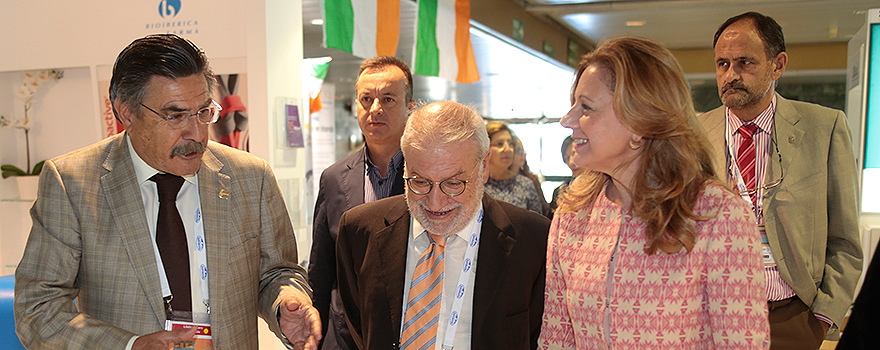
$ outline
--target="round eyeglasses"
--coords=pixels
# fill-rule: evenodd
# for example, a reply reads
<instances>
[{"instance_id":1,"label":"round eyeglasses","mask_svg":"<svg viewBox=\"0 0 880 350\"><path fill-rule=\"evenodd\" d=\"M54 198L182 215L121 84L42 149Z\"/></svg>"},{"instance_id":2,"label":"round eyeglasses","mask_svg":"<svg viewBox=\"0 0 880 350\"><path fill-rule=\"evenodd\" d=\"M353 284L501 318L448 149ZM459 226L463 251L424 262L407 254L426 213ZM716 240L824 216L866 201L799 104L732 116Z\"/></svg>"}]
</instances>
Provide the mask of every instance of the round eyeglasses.
<instances>
[{"instance_id":1,"label":"round eyeglasses","mask_svg":"<svg viewBox=\"0 0 880 350\"><path fill-rule=\"evenodd\" d=\"M452 178L436 182L430 181L426 179L414 176L415 177L408 177L404 178L408 184L408 188L414 193L420 195L427 195L434 188L433 184L438 184L441 191L447 195L453 197L462 194L465 190L467 182L469 181Z\"/></svg>"},{"instance_id":2,"label":"round eyeglasses","mask_svg":"<svg viewBox=\"0 0 880 350\"><path fill-rule=\"evenodd\" d=\"M194 113L189 113L185 111L179 112L172 112L167 115L164 115L141 103L141 106L161 117L165 121L167 126L174 129L183 128L188 125L193 116L200 124L210 124L214 123L219 119L222 108L216 101L212 100L210 105L199 110Z\"/></svg>"}]
</instances>

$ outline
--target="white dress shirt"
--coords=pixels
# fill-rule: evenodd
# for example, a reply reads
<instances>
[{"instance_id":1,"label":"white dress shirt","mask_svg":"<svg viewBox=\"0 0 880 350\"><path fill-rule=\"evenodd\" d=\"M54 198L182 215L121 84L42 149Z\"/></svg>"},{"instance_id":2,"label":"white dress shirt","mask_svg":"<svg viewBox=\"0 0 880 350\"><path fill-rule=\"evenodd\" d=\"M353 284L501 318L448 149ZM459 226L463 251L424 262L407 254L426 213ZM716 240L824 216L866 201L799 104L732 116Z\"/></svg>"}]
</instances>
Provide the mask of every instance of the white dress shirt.
<instances>
[{"instance_id":1,"label":"white dress shirt","mask_svg":"<svg viewBox=\"0 0 880 350\"><path fill-rule=\"evenodd\" d=\"M478 237L481 228L477 220L478 214L482 209L482 204L480 204L469 224L463 229L448 238L445 247L443 289L441 299L441 305L437 331L437 336L434 349L441 350L448 325L448 321L469 239L475 225ZM405 322L406 306L409 296L410 285L418 260L431 244L424 227L411 215L410 224L410 233L408 237L406 267L402 312L401 325ZM475 273L471 273L468 279L468 286L463 297L459 320L453 344L455 350L470 350L471 341L473 293L475 278ZM479 268L479 263L475 256L474 266Z\"/></svg>"},{"instance_id":2,"label":"white dress shirt","mask_svg":"<svg viewBox=\"0 0 880 350\"><path fill-rule=\"evenodd\" d=\"M192 304L192 313L207 313L207 273L203 276L198 257L199 252L195 243L196 234L204 236L204 231L201 225L196 225L197 212L200 212L200 201L197 175L184 177L185 180L179 192L176 204L185 228L189 251ZM158 273L163 297L171 295L160 253L155 241L159 205L157 184L149 179L159 171L148 165L137 153L132 147L130 139L126 136L126 142L134 167L141 193L158 269ZM137 337L133 337L126 349L131 349L132 344ZM206 245L203 244L201 254L205 254Z\"/></svg>"}]
</instances>

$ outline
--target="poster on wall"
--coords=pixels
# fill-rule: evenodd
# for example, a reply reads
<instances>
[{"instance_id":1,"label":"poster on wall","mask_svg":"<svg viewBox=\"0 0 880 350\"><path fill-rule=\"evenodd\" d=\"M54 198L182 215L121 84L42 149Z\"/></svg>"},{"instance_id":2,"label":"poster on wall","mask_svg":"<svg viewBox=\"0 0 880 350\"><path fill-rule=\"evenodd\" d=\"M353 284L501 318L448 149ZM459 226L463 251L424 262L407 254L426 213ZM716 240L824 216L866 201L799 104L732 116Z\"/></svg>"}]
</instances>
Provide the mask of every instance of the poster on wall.
<instances>
[{"instance_id":1,"label":"poster on wall","mask_svg":"<svg viewBox=\"0 0 880 350\"><path fill-rule=\"evenodd\" d=\"M98 83L100 106L100 123L102 130L102 138L104 138L121 133L124 129L123 125L117 121L113 112L109 94L110 76L101 77L99 73L99 79Z\"/></svg>"},{"instance_id":2,"label":"poster on wall","mask_svg":"<svg viewBox=\"0 0 880 350\"><path fill-rule=\"evenodd\" d=\"M286 114L285 112L286 121L287 139L289 147L294 148L304 148L304 142L302 126L300 119L299 107L296 105L289 104L285 106Z\"/></svg>"},{"instance_id":3,"label":"poster on wall","mask_svg":"<svg viewBox=\"0 0 880 350\"><path fill-rule=\"evenodd\" d=\"M214 98L222 107L220 119L209 127L209 135L212 140L240 150L249 151L248 117L246 104L247 98L247 74L221 74L215 76L216 83L214 91Z\"/></svg>"}]
</instances>

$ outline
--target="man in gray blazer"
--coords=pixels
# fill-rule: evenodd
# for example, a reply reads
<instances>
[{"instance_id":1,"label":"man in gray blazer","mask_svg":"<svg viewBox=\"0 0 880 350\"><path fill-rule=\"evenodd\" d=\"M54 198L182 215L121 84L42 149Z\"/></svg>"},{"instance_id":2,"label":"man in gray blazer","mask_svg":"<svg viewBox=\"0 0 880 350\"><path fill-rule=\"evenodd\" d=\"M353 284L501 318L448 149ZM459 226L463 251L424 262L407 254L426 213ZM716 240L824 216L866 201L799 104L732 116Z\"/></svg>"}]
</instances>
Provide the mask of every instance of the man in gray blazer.
<instances>
[{"instance_id":1,"label":"man in gray blazer","mask_svg":"<svg viewBox=\"0 0 880 350\"><path fill-rule=\"evenodd\" d=\"M298 264L294 235L279 188L266 161L207 140L207 125L216 121L221 107L211 100L213 75L203 52L190 41L168 33L137 39L121 52L113 68L110 91L113 110L126 132L46 162L41 175L38 197L31 211L33 226L16 277L14 306L17 334L28 349L170 349L173 343L191 340L197 328L164 331L168 318L210 324L214 349L258 349L257 316L263 317L273 332L294 348L315 349L320 336L319 318L311 303L305 270ZM163 178L176 183L175 196L164 195ZM165 214L177 219L178 229L171 229L173 219L163 220ZM170 234L180 241L162 238ZM164 249L177 249L175 255Z\"/></svg>"},{"instance_id":2,"label":"man in gray blazer","mask_svg":"<svg viewBox=\"0 0 880 350\"><path fill-rule=\"evenodd\" d=\"M325 333L321 346L323 350L352 349L353 342L346 326L341 305L338 296L336 278L336 244L339 220L344 212L358 205L403 193L403 155L400 149L400 140L409 112L414 105L412 100L413 88L412 74L408 66L402 60L389 56L378 56L364 61L361 66L356 85L356 97L357 119L365 140L365 146L342 160L330 166L322 174L315 209L312 247L308 270L314 294L314 303L319 312Z\"/></svg>"},{"instance_id":3,"label":"man in gray blazer","mask_svg":"<svg viewBox=\"0 0 880 350\"><path fill-rule=\"evenodd\" d=\"M787 100L775 92L776 81L784 71L788 60L781 27L771 18L754 12L749 12L729 19L716 31L714 47L717 82L723 106L700 117L715 149L715 171L731 182L734 189L753 206L762 235L771 333L771 349L818 349L829 330L840 326L853 299L853 293L860 273L862 256L857 225L857 176L850 131L843 112L807 103Z\"/></svg>"}]
</instances>

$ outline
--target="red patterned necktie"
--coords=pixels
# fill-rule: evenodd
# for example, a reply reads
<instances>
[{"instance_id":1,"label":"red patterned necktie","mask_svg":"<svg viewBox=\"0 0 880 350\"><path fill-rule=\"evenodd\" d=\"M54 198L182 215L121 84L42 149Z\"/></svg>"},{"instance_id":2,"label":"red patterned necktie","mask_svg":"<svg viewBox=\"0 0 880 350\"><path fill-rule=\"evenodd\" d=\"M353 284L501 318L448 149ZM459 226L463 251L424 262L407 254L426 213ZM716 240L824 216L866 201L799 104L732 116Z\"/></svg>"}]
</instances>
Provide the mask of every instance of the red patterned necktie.
<instances>
[{"instance_id":1,"label":"red patterned necktie","mask_svg":"<svg viewBox=\"0 0 880 350\"><path fill-rule=\"evenodd\" d=\"M738 150L736 161L747 190L751 190L756 188L756 149L754 143L754 134L759 127L755 124L748 124L740 127L739 132L742 137L742 141ZM756 194L751 193L753 204L755 201Z\"/></svg>"},{"instance_id":2,"label":"red patterned necktie","mask_svg":"<svg viewBox=\"0 0 880 350\"><path fill-rule=\"evenodd\" d=\"M409 293L401 340L401 349L427 349L432 348L436 340L439 319L444 269L443 261L445 248L445 241L444 237L428 234L432 242L420 258L414 271Z\"/></svg>"},{"instance_id":3,"label":"red patterned necktie","mask_svg":"<svg viewBox=\"0 0 880 350\"><path fill-rule=\"evenodd\" d=\"M159 211L156 228L156 241L172 295L171 308L178 311L192 311L190 271L187 240L183 223L176 206L177 195L184 181L182 177L174 175L159 173L149 179L156 182L159 196Z\"/></svg>"}]
</instances>

